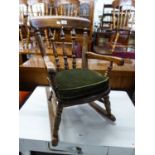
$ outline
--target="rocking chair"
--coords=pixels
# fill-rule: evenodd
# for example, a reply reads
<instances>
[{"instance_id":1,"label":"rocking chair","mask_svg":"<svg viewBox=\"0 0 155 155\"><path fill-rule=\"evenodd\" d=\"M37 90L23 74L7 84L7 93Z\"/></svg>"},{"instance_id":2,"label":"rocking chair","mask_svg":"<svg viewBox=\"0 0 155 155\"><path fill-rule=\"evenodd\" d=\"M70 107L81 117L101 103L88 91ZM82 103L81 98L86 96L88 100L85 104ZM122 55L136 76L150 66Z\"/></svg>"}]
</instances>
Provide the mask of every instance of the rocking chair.
<instances>
[{"instance_id":1,"label":"rocking chair","mask_svg":"<svg viewBox=\"0 0 155 155\"><path fill-rule=\"evenodd\" d=\"M72 106L80 104L88 103L98 111L103 114L112 121L116 120L115 116L111 112L111 108L109 98L110 89L109 80L110 71L112 70L113 62L119 65L123 65L125 61L121 58L96 54L92 52L89 52L87 48L88 44L88 35L89 31L88 29L90 22L88 19L77 17L55 16L41 16L39 17L32 17L30 21L31 26L35 29L36 38L38 42L39 47L47 69L48 75L49 83L52 89L51 94L49 101L51 101L53 113L53 117L52 123L53 121L52 136L52 145L57 147L58 143L58 132L61 120L61 116L63 109L68 106ZM97 59L109 61L109 66L104 76L99 73L88 69L88 58L93 59ZM77 64L76 62L75 45L75 41L77 37L75 29L78 30L83 30L83 34L82 63L82 68L76 68ZM40 30L47 29L48 33L49 40L53 51L53 54L55 58L54 64L47 55L43 40L40 31ZM65 45L64 40L65 42L65 35L64 30L71 30L72 48L72 64L69 65L68 61L68 57L66 53ZM61 54L61 56L64 60L64 70L61 66L59 56L57 52L57 49L55 45L55 40L54 31L60 32L60 38L62 42L62 48L63 58ZM101 108L94 102L92 101L98 100L105 104L105 109Z\"/></svg>"}]
</instances>

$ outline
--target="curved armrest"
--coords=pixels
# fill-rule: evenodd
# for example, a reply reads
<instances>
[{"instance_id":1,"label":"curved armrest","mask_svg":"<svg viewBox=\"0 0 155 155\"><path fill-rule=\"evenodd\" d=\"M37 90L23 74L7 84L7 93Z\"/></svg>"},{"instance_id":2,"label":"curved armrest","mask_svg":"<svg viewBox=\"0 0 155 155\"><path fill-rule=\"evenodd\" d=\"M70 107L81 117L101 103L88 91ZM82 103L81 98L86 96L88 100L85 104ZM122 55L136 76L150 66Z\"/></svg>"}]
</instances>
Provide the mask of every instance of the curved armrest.
<instances>
[{"instance_id":1,"label":"curved armrest","mask_svg":"<svg viewBox=\"0 0 155 155\"><path fill-rule=\"evenodd\" d=\"M57 71L55 66L49 58L48 56L44 56L44 58L43 56L44 62L46 66L48 74L48 78L47 78L49 82L49 85L54 89L52 90L56 90L56 84L55 79L56 73Z\"/></svg>"},{"instance_id":2,"label":"curved armrest","mask_svg":"<svg viewBox=\"0 0 155 155\"><path fill-rule=\"evenodd\" d=\"M111 61L117 64L117 65L121 65L120 66L124 64L124 59L122 58L117 57L113 56L101 55L96 53L90 52L86 52L87 59L88 58L103 60Z\"/></svg>"},{"instance_id":3,"label":"curved armrest","mask_svg":"<svg viewBox=\"0 0 155 155\"><path fill-rule=\"evenodd\" d=\"M44 56L43 58L47 69L48 73L56 73L56 67L55 66L51 61L48 56Z\"/></svg>"}]
</instances>

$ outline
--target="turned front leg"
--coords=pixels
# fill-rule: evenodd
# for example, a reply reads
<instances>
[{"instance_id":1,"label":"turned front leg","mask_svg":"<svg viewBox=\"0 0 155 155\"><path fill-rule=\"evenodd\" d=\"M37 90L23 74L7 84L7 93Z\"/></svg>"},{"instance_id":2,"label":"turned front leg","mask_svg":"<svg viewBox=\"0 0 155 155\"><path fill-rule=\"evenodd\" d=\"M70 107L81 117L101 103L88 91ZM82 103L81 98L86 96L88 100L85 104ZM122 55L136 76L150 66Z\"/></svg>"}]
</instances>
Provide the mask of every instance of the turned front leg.
<instances>
[{"instance_id":1,"label":"turned front leg","mask_svg":"<svg viewBox=\"0 0 155 155\"><path fill-rule=\"evenodd\" d=\"M52 144L53 146L57 146L58 142L58 133L61 120L61 116L63 108L63 107L62 103L58 103L58 104L56 112L56 116L54 122L53 132L52 139Z\"/></svg>"},{"instance_id":2,"label":"turned front leg","mask_svg":"<svg viewBox=\"0 0 155 155\"><path fill-rule=\"evenodd\" d=\"M109 98L109 95L103 97L104 99L104 104L107 112L107 116L112 120L115 121L116 119L114 115L112 115L111 110L111 106Z\"/></svg>"}]
</instances>

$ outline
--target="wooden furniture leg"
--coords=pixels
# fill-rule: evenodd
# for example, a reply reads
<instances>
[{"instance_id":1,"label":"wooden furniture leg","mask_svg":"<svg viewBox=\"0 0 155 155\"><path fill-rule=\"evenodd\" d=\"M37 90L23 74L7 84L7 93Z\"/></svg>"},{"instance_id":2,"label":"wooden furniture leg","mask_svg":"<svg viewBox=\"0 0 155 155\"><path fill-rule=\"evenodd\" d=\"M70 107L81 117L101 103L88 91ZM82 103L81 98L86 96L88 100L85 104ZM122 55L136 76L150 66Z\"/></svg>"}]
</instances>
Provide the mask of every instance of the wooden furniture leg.
<instances>
[{"instance_id":1,"label":"wooden furniture leg","mask_svg":"<svg viewBox=\"0 0 155 155\"><path fill-rule=\"evenodd\" d=\"M107 113L107 117L113 121L117 120L116 119L115 117L111 112L111 107L109 99L109 95L102 97L104 98L104 102L103 102L105 106Z\"/></svg>"},{"instance_id":2,"label":"wooden furniture leg","mask_svg":"<svg viewBox=\"0 0 155 155\"><path fill-rule=\"evenodd\" d=\"M26 49L29 50L30 37L30 30L31 29L27 28L27 34L26 45Z\"/></svg>"},{"instance_id":3,"label":"wooden furniture leg","mask_svg":"<svg viewBox=\"0 0 155 155\"><path fill-rule=\"evenodd\" d=\"M61 120L61 115L63 108L63 107L62 103L58 103L57 108L56 116L54 120L53 134L52 137L52 144L53 146L57 146L58 142L58 133L59 127Z\"/></svg>"},{"instance_id":4,"label":"wooden furniture leg","mask_svg":"<svg viewBox=\"0 0 155 155\"><path fill-rule=\"evenodd\" d=\"M23 50L24 50L24 42L23 38L22 29L21 28L19 29L20 37L21 41Z\"/></svg>"},{"instance_id":5,"label":"wooden furniture leg","mask_svg":"<svg viewBox=\"0 0 155 155\"><path fill-rule=\"evenodd\" d=\"M114 40L114 42L112 46L112 54L114 52L116 45L117 42L119 37L119 33L117 31L116 36Z\"/></svg>"},{"instance_id":6,"label":"wooden furniture leg","mask_svg":"<svg viewBox=\"0 0 155 155\"><path fill-rule=\"evenodd\" d=\"M111 107L109 99L109 95L106 96L98 100L99 101L103 103L104 103L105 107L106 108L103 108L96 103L94 102L90 102L89 105L96 111L103 116L106 117L111 120L114 121L116 120L115 116L111 113Z\"/></svg>"}]
</instances>

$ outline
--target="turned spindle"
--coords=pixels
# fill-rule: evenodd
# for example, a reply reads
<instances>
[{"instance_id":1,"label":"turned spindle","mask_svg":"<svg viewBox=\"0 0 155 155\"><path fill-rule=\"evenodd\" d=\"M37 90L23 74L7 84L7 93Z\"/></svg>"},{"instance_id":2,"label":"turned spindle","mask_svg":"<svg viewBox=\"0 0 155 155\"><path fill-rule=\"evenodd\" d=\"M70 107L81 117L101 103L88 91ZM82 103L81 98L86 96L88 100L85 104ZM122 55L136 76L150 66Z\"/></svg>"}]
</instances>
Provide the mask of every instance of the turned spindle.
<instances>
[{"instance_id":1,"label":"turned spindle","mask_svg":"<svg viewBox=\"0 0 155 155\"><path fill-rule=\"evenodd\" d=\"M53 51L53 53L55 60L56 67L59 72L60 68L60 64L57 52L55 45L55 41L54 43L55 37L55 29L53 34L50 28L49 30L49 40L51 43Z\"/></svg>"},{"instance_id":2,"label":"turned spindle","mask_svg":"<svg viewBox=\"0 0 155 155\"><path fill-rule=\"evenodd\" d=\"M23 37L22 30L23 29L19 28L20 37L22 45L23 51L24 49L24 42Z\"/></svg>"},{"instance_id":3,"label":"turned spindle","mask_svg":"<svg viewBox=\"0 0 155 155\"><path fill-rule=\"evenodd\" d=\"M74 27L71 32L72 44L72 59L73 57L72 63L72 67L75 68L76 68L76 58L75 47L75 43L76 33Z\"/></svg>"},{"instance_id":4,"label":"turned spindle","mask_svg":"<svg viewBox=\"0 0 155 155\"><path fill-rule=\"evenodd\" d=\"M26 46L27 51L29 49L30 37L30 28L27 27L27 33Z\"/></svg>"},{"instance_id":5,"label":"turned spindle","mask_svg":"<svg viewBox=\"0 0 155 155\"><path fill-rule=\"evenodd\" d=\"M65 48L64 39L65 41L65 34L63 30L63 28L62 26L60 33L60 37L62 41L62 48L64 60L64 66L66 70L70 68L69 67L67 59L67 54Z\"/></svg>"},{"instance_id":6,"label":"turned spindle","mask_svg":"<svg viewBox=\"0 0 155 155\"><path fill-rule=\"evenodd\" d=\"M112 70L113 65L113 61L110 61L110 63L105 74L106 77L109 77Z\"/></svg>"},{"instance_id":7,"label":"turned spindle","mask_svg":"<svg viewBox=\"0 0 155 155\"><path fill-rule=\"evenodd\" d=\"M50 45L49 42L47 29L44 29L45 39L46 45L47 43L47 48L50 49Z\"/></svg>"}]
</instances>

